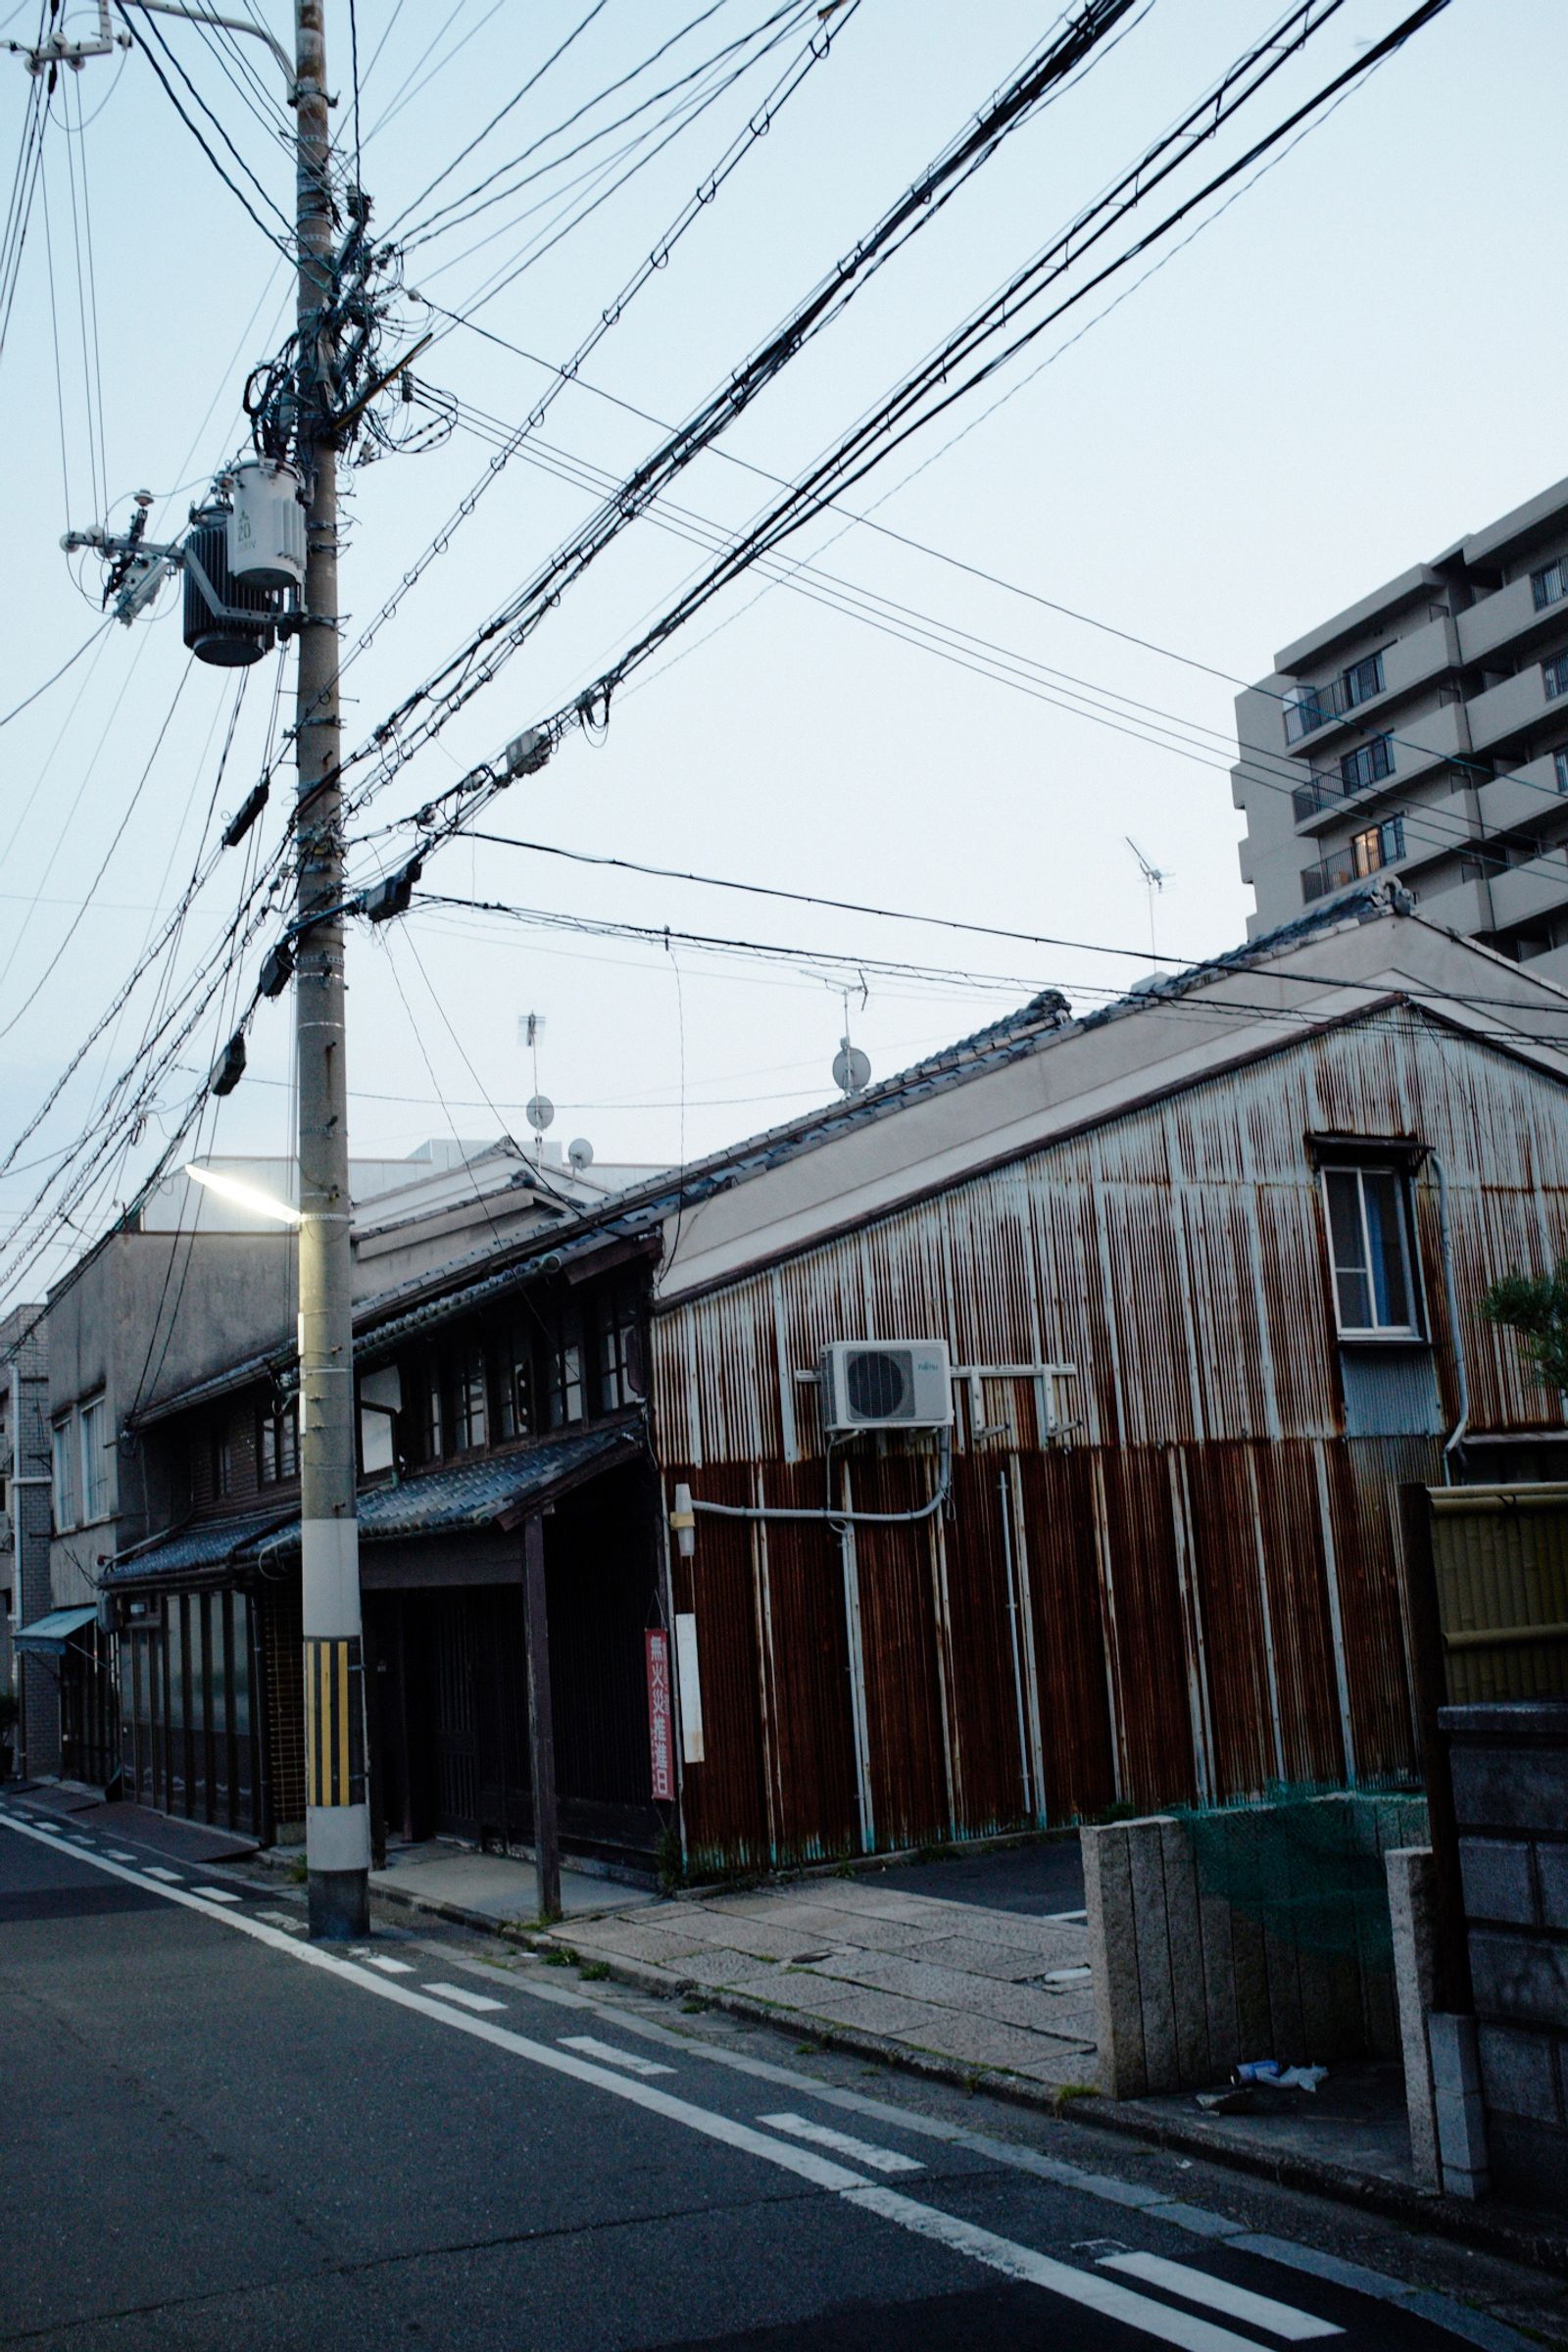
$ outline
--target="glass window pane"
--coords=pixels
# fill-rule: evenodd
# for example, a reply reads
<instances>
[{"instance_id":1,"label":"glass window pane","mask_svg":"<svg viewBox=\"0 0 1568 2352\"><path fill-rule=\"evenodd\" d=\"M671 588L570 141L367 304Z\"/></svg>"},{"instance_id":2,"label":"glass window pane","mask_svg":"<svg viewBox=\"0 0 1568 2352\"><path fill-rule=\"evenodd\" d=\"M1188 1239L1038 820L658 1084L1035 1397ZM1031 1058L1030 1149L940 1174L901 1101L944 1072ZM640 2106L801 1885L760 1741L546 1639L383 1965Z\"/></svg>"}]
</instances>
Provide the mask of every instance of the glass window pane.
<instances>
[{"instance_id":1,"label":"glass window pane","mask_svg":"<svg viewBox=\"0 0 1568 2352\"><path fill-rule=\"evenodd\" d=\"M237 1593L233 1599L232 1646L230 1655L232 1710L232 1729L242 1742L250 1738L250 1641L248 1599Z\"/></svg>"},{"instance_id":2,"label":"glass window pane","mask_svg":"<svg viewBox=\"0 0 1568 2352\"><path fill-rule=\"evenodd\" d=\"M1408 1329L1412 1323L1404 1227L1399 1178L1391 1171L1367 1171L1362 1178L1366 1203L1366 1218L1371 1253L1371 1271L1377 1326Z\"/></svg>"},{"instance_id":3,"label":"glass window pane","mask_svg":"<svg viewBox=\"0 0 1568 2352\"><path fill-rule=\"evenodd\" d=\"M1353 1170L1327 1170L1325 1183L1339 1317L1342 1328L1362 1330L1372 1327L1372 1300L1361 1213L1359 1178Z\"/></svg>"},{"instance_id":4,"label":"glass window pane","mask_svg":"<svg viewBox=\"0 0 1568 2352\"><path fill-rule=\"evenodd\" d=\"M184 1643L183 1639L185 1604L183 1596L172 1595L168 1607L169 1724L172 1730L183 1729L185 1717L184 1700Z\"/></svg>"}]
</instances>

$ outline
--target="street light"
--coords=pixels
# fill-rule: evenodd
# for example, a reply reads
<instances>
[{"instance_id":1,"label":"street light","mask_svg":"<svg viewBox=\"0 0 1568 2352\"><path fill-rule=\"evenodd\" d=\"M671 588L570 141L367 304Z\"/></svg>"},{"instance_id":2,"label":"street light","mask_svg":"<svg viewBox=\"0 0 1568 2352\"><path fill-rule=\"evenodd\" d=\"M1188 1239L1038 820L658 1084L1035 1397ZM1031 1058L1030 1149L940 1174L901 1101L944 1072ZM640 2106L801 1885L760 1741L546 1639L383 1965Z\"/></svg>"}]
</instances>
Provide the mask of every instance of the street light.
<instances>
[{"instance_id":1,"label":"street light","mask_svg":"<svg viewBox=\"0 0 1568 2352\"><path fill-rule=\"evenodd\" d=\"M302 1221L301 1210L243 1180L192 1161L184 1164L183 1172L186 1176L241 1206L290 1225L299 1226Z\"/></svg>"}]
</instances>

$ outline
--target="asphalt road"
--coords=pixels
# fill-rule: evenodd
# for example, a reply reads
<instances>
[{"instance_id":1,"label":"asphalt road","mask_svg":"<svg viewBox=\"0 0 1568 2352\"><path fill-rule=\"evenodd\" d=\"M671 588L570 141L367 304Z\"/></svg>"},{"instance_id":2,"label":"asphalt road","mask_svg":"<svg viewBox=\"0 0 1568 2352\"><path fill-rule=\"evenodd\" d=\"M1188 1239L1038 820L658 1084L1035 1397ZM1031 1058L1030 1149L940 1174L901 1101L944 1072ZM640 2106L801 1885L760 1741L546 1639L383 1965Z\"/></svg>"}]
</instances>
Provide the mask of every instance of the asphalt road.
<instances>
[{"instance_id":1,"label":"asphalt road","mask_svg":"<svg viewBox=\"0 0 1568 2352\"><path fill-rule=\"evenodd\" d=\"M871 1883L922 1894L1036 1917L1081 1909L1084 1902L1082 1854L1075 1835L998 1847L975 1855L943 1854L932 1859L892 1864L871 1874Z\"/></svg>"},{"instance_id":2,"label":"asphalt road","mask_svg":"<svg viewBox=\"0 0 1568 2352\"><path fill-rule=\"evenodd\" d=\"M1354 2272L1320 2244L1264 2234L1184 2200L1181 2175L1111 2178L1050 2152L1096 2136L1034 2118L994 2138L984 2100L902 2104L892 2077L853 2089L799 2065L778 2038L709 2039L707 2021L629 2005L537 1960L487 1965L481 1943L457 1934L386 1931L347 1952L309 1945L291 1893L239 1873L152 1862L89 1815L68 1830L0 1805L0 2343L115 2352L134 2347L363 2348L413 2345L544 2352L700 2344L790 2352L1124 2352L1165 2344L1201 2352L1332 2340L1349 2352L1402 2352L1455 2341L1417 2290ZM1522 2344L1489 2321L1469 2341Z\"/></svg>"}]
</instances>

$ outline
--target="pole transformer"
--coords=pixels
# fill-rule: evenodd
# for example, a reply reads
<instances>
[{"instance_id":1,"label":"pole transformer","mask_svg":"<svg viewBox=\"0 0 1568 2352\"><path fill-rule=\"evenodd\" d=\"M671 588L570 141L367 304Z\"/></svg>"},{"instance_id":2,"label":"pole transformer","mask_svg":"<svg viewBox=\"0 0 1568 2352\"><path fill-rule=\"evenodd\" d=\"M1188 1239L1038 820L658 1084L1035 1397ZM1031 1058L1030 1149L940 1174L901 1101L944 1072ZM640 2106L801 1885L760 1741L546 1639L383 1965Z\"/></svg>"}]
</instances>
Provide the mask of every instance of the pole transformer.
<instances>
[{"instance_id":1,"label":"pole transformer","mask_svg":"<svg viewBox=\"0 0 1568 2352\"><path fill-rule=\"evenodd\" d=\"M300 1368L299 1419L310 1933L316 1937L356 1938L368 1932L369 1823L366 1756L366 1705L358 1550L347 1099L340 750L337 483L332 401L336 380L336 234L330 181L323 0L296 0L297 241L297 447L309 500L307 557L297 673L297 970Z\"/></svg>"}]
</instances>

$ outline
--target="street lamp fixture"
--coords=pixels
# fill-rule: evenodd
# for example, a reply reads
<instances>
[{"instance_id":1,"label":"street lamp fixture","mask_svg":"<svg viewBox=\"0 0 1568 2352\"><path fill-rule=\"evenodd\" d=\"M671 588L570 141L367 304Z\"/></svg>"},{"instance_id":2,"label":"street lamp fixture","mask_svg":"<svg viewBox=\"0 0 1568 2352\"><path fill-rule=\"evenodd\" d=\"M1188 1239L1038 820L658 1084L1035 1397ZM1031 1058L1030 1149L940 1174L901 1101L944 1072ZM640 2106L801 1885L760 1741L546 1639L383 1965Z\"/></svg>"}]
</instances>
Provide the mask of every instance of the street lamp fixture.
<instances>
[{"instance_id":1,"label":"street lamp fixture","mask_svg":"<svg viewBox=\"0 0 1568 2352\"><path fill-rule=\"evenodd\" d=\"M298 1226L302 1221L301 1210L243 1180L192 1161L184 1163L183 1171L186 1176L220 1196L256 1213L273 1218L288 1225Z\"/></svg>"}]
</instances>

